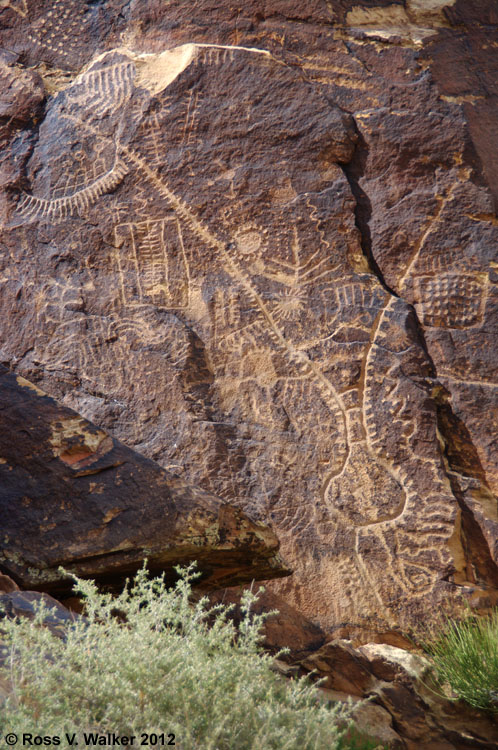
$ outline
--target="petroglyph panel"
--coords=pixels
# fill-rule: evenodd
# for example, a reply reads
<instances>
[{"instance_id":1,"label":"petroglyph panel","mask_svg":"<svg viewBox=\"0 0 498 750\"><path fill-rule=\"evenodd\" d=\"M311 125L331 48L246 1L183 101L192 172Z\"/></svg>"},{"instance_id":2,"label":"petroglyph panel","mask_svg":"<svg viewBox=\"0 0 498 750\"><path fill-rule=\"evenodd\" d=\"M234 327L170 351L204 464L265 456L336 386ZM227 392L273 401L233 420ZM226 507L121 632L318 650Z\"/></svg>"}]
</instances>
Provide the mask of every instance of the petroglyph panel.
<instances>
[{"instance_id":1,"label":"petroglyph panel","mask_svg":"<svg viewBox=\"0 0 498 750\"><path fill-rule=\"evenodd\" d=\"M71 405L100 414L104 424L151 456L224 498L235 498L246 511L273 524L295 577L279 586L293 602L328 626L338 618L359 617L358 602L365 602L362 616L381 618L386 623L417 618L427 606L455 593L451 577L464 558L458 527L458 505L446 477L433 398L434 374L419 337L413 311L379 282L363 256L355 223L355 202L341 164L351 159L356 135L350 119L290 69L259 50L188 45L156 55L143 55L122 49L100 55L64 92L51 100L26 167L25 183L13 199L9 226L18 257L26 257L26 239L37 244L36 265L24 271L37 299L36 327L44 332L39 342L23 341L25 367L54 382ZM436 325L474 327L482 317L484 282L448 271L435 282L416 258L406 276L440 306L427 311ZM11 275L5 304L16 304L21 318L30 320L31 302L18 300ZM65 274L69 280L58 310L55 290L47 280ZM303 604L299 591L313 580L313 595ZM99 235L87 244L84 233L91 225ZM274 107L285 96L286 108Z\"/></svg>"}]
</instances>

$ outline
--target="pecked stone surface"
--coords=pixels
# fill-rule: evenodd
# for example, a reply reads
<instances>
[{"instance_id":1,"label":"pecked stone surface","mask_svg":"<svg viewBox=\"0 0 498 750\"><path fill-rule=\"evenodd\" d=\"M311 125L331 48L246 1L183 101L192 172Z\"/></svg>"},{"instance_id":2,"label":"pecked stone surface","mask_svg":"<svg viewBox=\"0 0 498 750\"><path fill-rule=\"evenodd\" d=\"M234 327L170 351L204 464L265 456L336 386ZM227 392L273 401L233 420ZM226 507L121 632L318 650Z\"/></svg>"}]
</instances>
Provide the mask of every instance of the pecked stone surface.
<instances>
[{"instance_id":1,"label":"pecked stone surface","mask_svg":"<svg viewBox=\"0 0 498 750\"><path fill-rule=\"evenodd\" d=\"M273 525L294 575L272 587L324 628L365 620L383 627L414 621L443 600L454 606L463 592L475 605L492 603L497 588L496 415L496 224L493 201L494 152L486 123L494 123L496 19L492 3L437 2L248 2L239 10L211 1L50 3L9 0L0 12L3 69L1 180L2 254L1 345L4 361L64 402L164 466Z\"/></svg>"},{"instance_id":2,"label":"pecked stone surface","mask_svg":"<svg viewBox=\"0 0 498 750\"><path fill-rule=\"evenodd\" d=\"M278 540L268 528L251 522L237 507L227 504L161 469L158 465L126 447L67 407L63 407L32 384L2 367L0 373L0 496L1 540L0 565L24 588L35 588L64 594L71 590L73 582L61 573L59 566L78 575L91 577L103 583L122 585L125 576L134 573L146 557L150 571L173 574L173 566L197 560L202 577L198 583L205 588L216 587L224 583L285 575L287 571L278 557ZM10 578L2 575L3 598L21 606L24 593L16 591Z\"/></svg>"}]
</instances>

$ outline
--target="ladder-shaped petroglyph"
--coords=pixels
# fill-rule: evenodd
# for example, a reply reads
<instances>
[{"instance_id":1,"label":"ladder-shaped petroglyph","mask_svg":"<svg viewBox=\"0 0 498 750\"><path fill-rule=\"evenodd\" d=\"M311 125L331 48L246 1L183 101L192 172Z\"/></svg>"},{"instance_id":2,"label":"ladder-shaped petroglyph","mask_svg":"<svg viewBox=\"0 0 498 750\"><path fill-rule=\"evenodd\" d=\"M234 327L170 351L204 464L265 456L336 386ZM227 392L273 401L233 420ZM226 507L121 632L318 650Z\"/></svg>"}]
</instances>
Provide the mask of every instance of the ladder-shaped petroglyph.
<instances>
[{"instance_id":1,"label":"ladder-shaped petroglyph","mask_svg":"<svg viewBox=\"0 0 498 750\"><path fill-rule=\"evenodd\" d=\"M149 163L157 168L161 165L164 159L164 140L163 127L157 113L153 111L141 126L139 131L140 141L140 146L144 153Z\"/></svg>"},{"instance_id":2,"label":"ladder-shaped petroglyph","mask_svg":"<svg viewBox=\"0 0 498 750\"><path fill-rule=\"evenodd\" d=\"M163 165L165 153L168 148L180 146L183 161L187 164L192 149L199 140L197 129L197 120L202 94L198 91L190 91L184 100L176 101L170 96L162 95L156 99L144 117L143 106L138 102L132 106L133 116L137 115L137 130L136 147L145 158L148 164L157 169ZM179 127L172 132L170 124L172 117L179 120Z\"/></svg>"},{"instance_id":3,"label":"ladder-shaped petroglyph","mask_svg":"<svg viewBox=\"0 0 498 750\"><path fill-rule=\"evenodd\" d=\"M192 145L195 139L195 126L198 109L199 91L194 92L190 92L187 103L187 107L182 134L182 144L187 147Z\"/></svg>"},{"instance_id":4,"label":"ladder-shaped petroglyph","mask_svg":"<svg viewBox=\"0 0 498 750\"><path fill-rule=\"evenodd\" d=\"M165 218L118 224L114 229L115 243L115 255L120 281L122 301L124 306L147 301L157 306L172 309L184 309L188 307L190 290L190 273L180 224L176 215Z\"/></svg>"},{"instance_id":5,"label":"ladder-shaped petroglyph","mask_svg":"<svg viewBox=\"0 0 498 750\"><path fill-rule=\"evenodd\" d=\"M382 310L386 300L386 294L382 287L377 285L374 287L352 282L348 284L335 285L334 292L336 297L337 305L342 314L347 314L347 310L362 310L362 318L366 312L368 314L367 321L369 326L372 314L376 319L380 311Z\"/></svg>"},{"instance_id":6,"label":"ladder-shaped petroglyph","mask_svg":"<svg viewBox=\"0 0 498 750\"><path fill-rule=\"evenodd\" d=\"M198 64L221 65L233 61L235 52L238 49L244 49L239 47L208 44L198 44L197 47L200 52L197 59Z\"/></svg>"}]
</instances>

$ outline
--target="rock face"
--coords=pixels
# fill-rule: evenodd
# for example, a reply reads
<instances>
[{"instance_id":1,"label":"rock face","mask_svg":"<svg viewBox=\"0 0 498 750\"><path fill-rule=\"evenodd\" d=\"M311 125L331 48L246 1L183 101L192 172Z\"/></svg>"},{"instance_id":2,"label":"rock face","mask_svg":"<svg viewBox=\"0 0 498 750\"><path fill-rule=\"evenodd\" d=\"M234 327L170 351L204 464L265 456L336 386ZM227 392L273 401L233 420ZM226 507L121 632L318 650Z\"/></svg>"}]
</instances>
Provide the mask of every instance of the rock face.
<instances>
[{"instance_id":1,"label":"rock face","mask_svg":"<svg viewBox=\"0 0 498 750\"><path fill-rule=\"evenodd\" d=\"M258 599L251 606L251 612L256 615L274 613L265 618L262 630L263 637L262 645L267 652L277 655L285 647L288 652L284 655L279 655L279 662L289 664L295 671L298 662L317 650L325 643L326 635L321 628L306 618L298 611L289 605L285 600L266 590L262 591L256 587L251 586L251 592L257 592ZM210 605L216 605L223 604L231 607L230 617L238 627L244 616L241 606L241 587L210 591L209 598Z\"/></svg>"},{"instance_id":2,"label":"rock face","mask_svg":"<svg viewBox=\"0 0 498 750\"><path fill-rule=\"evenodd\" d=\"M107 584L122 584L124 577L136 571L147 557L150 572L166 571L171 576L174 566L197 560L203 587L216 587L225 583L285 575L287 571L277 556L278 540L268 528L251 522L239 509L189 485L120 443L73 411L60 405L27 381L2 368L0 374L0 525L2 535L0 565L23 586L64 593L72 589L72 582L60 572L59 565L81 576L89 576Z\"/></svg>"},{"instance_id":3,"label":"rock face","mask_svg":"<svg viewBox=\"0 0 498 750\"><path fill-rule=\"evenodd\" d=\"M338 639L327 643L314 653L301 661L301 666L323 680L322 685L330 700L344 700L346 696L370 699L367 703L358 702L353 715L358 728L393 750L493 750L498 742L498 726L495 717L479 712L463 703L448 700L435 680L429 663L425 658L392 646L369 643L358 649L352 648L350 642Z\"/></svg>"},{"instance_id":4,"label":"rock face","mask_svg":"<svg viewBox=\"0 0 498 750\"><path fill-rule=\"evenodd\" d=\"M443 602L454 609L464 594L475 605L494 602L498 586L496 443L492 423L496 400L496 222L491 184L496 171L488 128L496 119L496 13L491 0L478 3L411 0L403 4L333 2L248 2L236 14L228 3L93 2L8 0L0 11L3 79L1 181L1 344L5 363L140 452L272 526L294 575L272 587L323 628L372 620L380 627L412 623Z\"/></svg>"}]
</instances>

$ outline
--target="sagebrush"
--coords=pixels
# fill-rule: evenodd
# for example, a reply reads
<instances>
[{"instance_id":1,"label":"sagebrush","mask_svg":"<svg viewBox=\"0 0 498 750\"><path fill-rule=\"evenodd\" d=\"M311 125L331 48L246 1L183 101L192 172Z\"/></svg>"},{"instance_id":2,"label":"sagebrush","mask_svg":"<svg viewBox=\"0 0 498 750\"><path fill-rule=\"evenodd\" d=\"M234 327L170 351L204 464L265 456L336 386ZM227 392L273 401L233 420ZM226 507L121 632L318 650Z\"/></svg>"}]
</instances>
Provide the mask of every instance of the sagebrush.
<instances>
[{"instance_id":1,"label":"sagebrush","mask_svg":"<svg viewBox=\"0 0 498 750\"><path fill-rule=\"evenodd\" d=\"M191 583L194 573L192 567L180 571L180 581L170 590L161 578L150 579L144 568L118 597L99 592L94 582L76 579L76 590L85 600L85 616L66 628L64 638L58 638L42 625L48 611L40 608L33 622L25 618L1 621L2 640L8 649L7 669L13 692L0 709L0 725L4 734L30 732L40 735L76 734L81 747L85 745L84 733L108 733L139 737L143 732L175 736L175 747L185 750L271 750L330 750L349 747L344 730L348 723L345 709L331 708L319 700L317 688L304 680L286 681L271 670L272 658L260 649L261 627L265 616L252 614L251 606L256 597L248 591L242 600L243 619L237 628L228 617L227 607L208 608L206 598L192 604Z\"/></svg>"}]
</instances>

